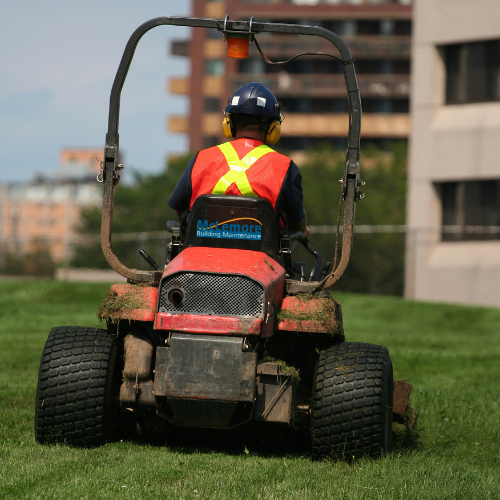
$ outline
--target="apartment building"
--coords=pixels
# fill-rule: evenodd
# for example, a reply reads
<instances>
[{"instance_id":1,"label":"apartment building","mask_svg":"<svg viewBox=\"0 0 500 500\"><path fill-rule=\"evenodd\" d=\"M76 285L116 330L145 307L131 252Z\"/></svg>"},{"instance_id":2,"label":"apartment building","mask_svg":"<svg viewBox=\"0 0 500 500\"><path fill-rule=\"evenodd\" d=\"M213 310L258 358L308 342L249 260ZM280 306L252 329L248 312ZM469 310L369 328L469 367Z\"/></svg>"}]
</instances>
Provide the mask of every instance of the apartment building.
<instances>
[{"instance_id":1,"label":"apartment building","mask_svg":"<svg viewBox=\"0 0 500 500\"><path fill-rule=\"evenodd\" d=\"M419 0L415 3L412 60L412 134L410 159L406 267L406 296L412 298L485 305L500 306L500 23L500 3L496 0Z\"/></svg>"},{"instance_id":2,"label":"apartment building","mask_svg":"<svg viewBox=\"0 0 500 500\"><path fill-rule=\"evenodd\" d=\"M235 90L248 81L259 81L268 86L281 102L285 118L282 129L283 133L279 146L293 152L313 147L327 139L345 148L348 125L347 101L341 64L331 58L303 56L284 66L266 65L253 43L248 59L231 59L226 57L226 45L219 31L193 28L190 40L180 40L173 43L172 54L191 58L191 72L188 78L171 78L169 92L188 95L190 100L189 116L172 116L168 125L169 131L188 134L190 150L198 150L224 141L221 130L222 110ZM356 61L356 68L363 107L362 144L371 142L384 146L388 140L407 139L410 132L409 108L412 0L193 0L193 16L223 19L227 13L231 19L249 19L253 15L255 20L314 25L328 28L343 37ZM331 43L318 37L294 36L264 33L257 36L258 43L267 57L273 61L287 59L301 52L327 52L335 54L336 50Z\"/></svg>"},{"instance_id":3,"label":"apartment building","mask_svg":"<svg viewBox=\"0 0 500 500\"><path fill-rule=\"evenodd\" d=\"M55 262L65 261L70 257L72 246L77 236L77 232L83 206L99 206L102 202L102 193L96 180L96 176L100 170L100 162L97 158L102 157L102 149L67 148L60 151L59 168L52 173L36 173L30 181L21 183L0 184L0 256L6 252L23 255L34 251L41 246L49 249Z\"/></svg>"}]
</instances>

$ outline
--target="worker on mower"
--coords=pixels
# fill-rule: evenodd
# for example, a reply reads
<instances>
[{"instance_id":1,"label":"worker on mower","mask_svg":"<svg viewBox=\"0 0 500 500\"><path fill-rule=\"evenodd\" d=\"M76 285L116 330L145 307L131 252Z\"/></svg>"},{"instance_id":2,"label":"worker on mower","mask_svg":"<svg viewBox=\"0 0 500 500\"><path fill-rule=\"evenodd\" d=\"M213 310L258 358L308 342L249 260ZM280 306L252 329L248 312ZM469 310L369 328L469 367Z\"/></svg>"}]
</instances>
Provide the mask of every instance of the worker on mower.
<instances>
[{"instance_id":1,"label":"worker on mower","mask_svg":"<svg viewBox=\"0 0 500 500\"><path fill-rule=\"evenodd\" d=\"M266 144L273 145L279 140L282 119L281 106L272 92L262 84L253 81L239 88L229 100L224 112L222 127L225 137L234 140L201 151L188 163L167 204L180 215L190 208L198 196L205 194L222 194L260 197L266 199L272 204L283 227L289 230L302 231L306 237L309 233L305 211L303 207L302 178L298 167L287 157L273 150Z\"/></svg>"}]
</instances>

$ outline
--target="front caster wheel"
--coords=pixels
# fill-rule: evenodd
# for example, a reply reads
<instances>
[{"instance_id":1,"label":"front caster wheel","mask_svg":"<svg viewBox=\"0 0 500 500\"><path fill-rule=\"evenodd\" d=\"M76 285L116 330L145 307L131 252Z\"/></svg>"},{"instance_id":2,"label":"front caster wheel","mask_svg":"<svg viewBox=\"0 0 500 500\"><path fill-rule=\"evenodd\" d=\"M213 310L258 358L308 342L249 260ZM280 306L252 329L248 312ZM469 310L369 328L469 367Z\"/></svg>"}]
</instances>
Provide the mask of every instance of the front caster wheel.
<instances>
[{"instance_id":1,"label":"front caster wheel","mask_svg":"<svg viewBox=\"0 0 500 500\"><path fill-rule=\"evenodd\" d=\"M336 459L349 459L363 455L376 456L390 452L392 448L393 369L387 348L371 344L343 342L320 352L316 370L313 397L311 425L311 438L313 458L319 459L329 457Z\"/></svg>"}]
</instances>

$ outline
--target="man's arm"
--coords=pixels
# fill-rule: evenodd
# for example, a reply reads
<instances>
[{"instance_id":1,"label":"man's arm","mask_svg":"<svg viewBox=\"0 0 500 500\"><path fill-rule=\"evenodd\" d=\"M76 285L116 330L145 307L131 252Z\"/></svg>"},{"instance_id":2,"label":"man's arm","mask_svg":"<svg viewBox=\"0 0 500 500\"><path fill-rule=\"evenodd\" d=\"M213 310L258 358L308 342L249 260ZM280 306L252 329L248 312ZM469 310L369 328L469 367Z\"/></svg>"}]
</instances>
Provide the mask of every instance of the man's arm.
<instances>
[{"instance_id":1,"label":"man's arm","mask_svg":"<svg viewBox=\"0 0 500 500\"><path fill-rule=\"evenodd\" d=\"M306 212L303 206L302 177L298 168L293 161L291 162L290 169L283 187L282 198L281 204L287 230L296 231L302 231L306 237L310 232L307 222Z\"/></svg>"},{"instance_id":2,"label":"man's arm","mask_svg":"<svg viewBox=\"0 0 500 500\"><path fill-rule=\"evenodd\" d=\"M303 212L303 217L301 221L297 223L291 223L287 221L287 229L293 231L302 231L306 237L310 234L310 230L307 224L307 218L305 208ZM284 213L285 219L286 221L286 216Z\"/></svg>"},{"instance_id":3,"label":"man's arm","mask_svg":"<svg viewBox=\"0 0 500 500\"><path fill-rule=\"evenodd\" d=\"M191 173L196 159L196 155L189 163L183 173L169 199L168 202L169 207L176 211L177 215L180 217L189 207L192 192L191 181Z\"/></svg>"}]
</instances>

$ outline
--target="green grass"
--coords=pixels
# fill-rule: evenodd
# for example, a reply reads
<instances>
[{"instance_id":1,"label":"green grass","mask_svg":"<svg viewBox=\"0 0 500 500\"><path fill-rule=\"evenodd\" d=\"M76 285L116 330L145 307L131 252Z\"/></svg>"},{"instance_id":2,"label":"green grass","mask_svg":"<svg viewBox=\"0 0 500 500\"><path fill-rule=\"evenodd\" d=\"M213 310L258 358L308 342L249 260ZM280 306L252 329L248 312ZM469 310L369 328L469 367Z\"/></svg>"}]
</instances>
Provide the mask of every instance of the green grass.
<instances>
[{"instance_id":1,"label":"green grass","mask_svg":"<svg viewBox=\"0 0 500 500\"><path fill-rule=\"evenodd\" d=\"M381 344L389 347L395 370L395 378L407 378L414 386L411 403L419 412L419 444L416 449L396 452L380 460L363 459L350 464L310 461L306 450L281 442L275 451L264 450L251 440L243 446L198 447L191 445L153 445L130 442L112 443L97 449L73 449L63 446L41 446L34 442L34 404L38 367L44 343L51 327L63 325L97 326L96 312L108 285L58 283L48 280L0 281L0 498L132 498L172 498L179 499L206 498L389 499L500 499L500 310L409 302L396 298L335 293L342 305L347 339Z\"/></svg>"}]
</instances>

